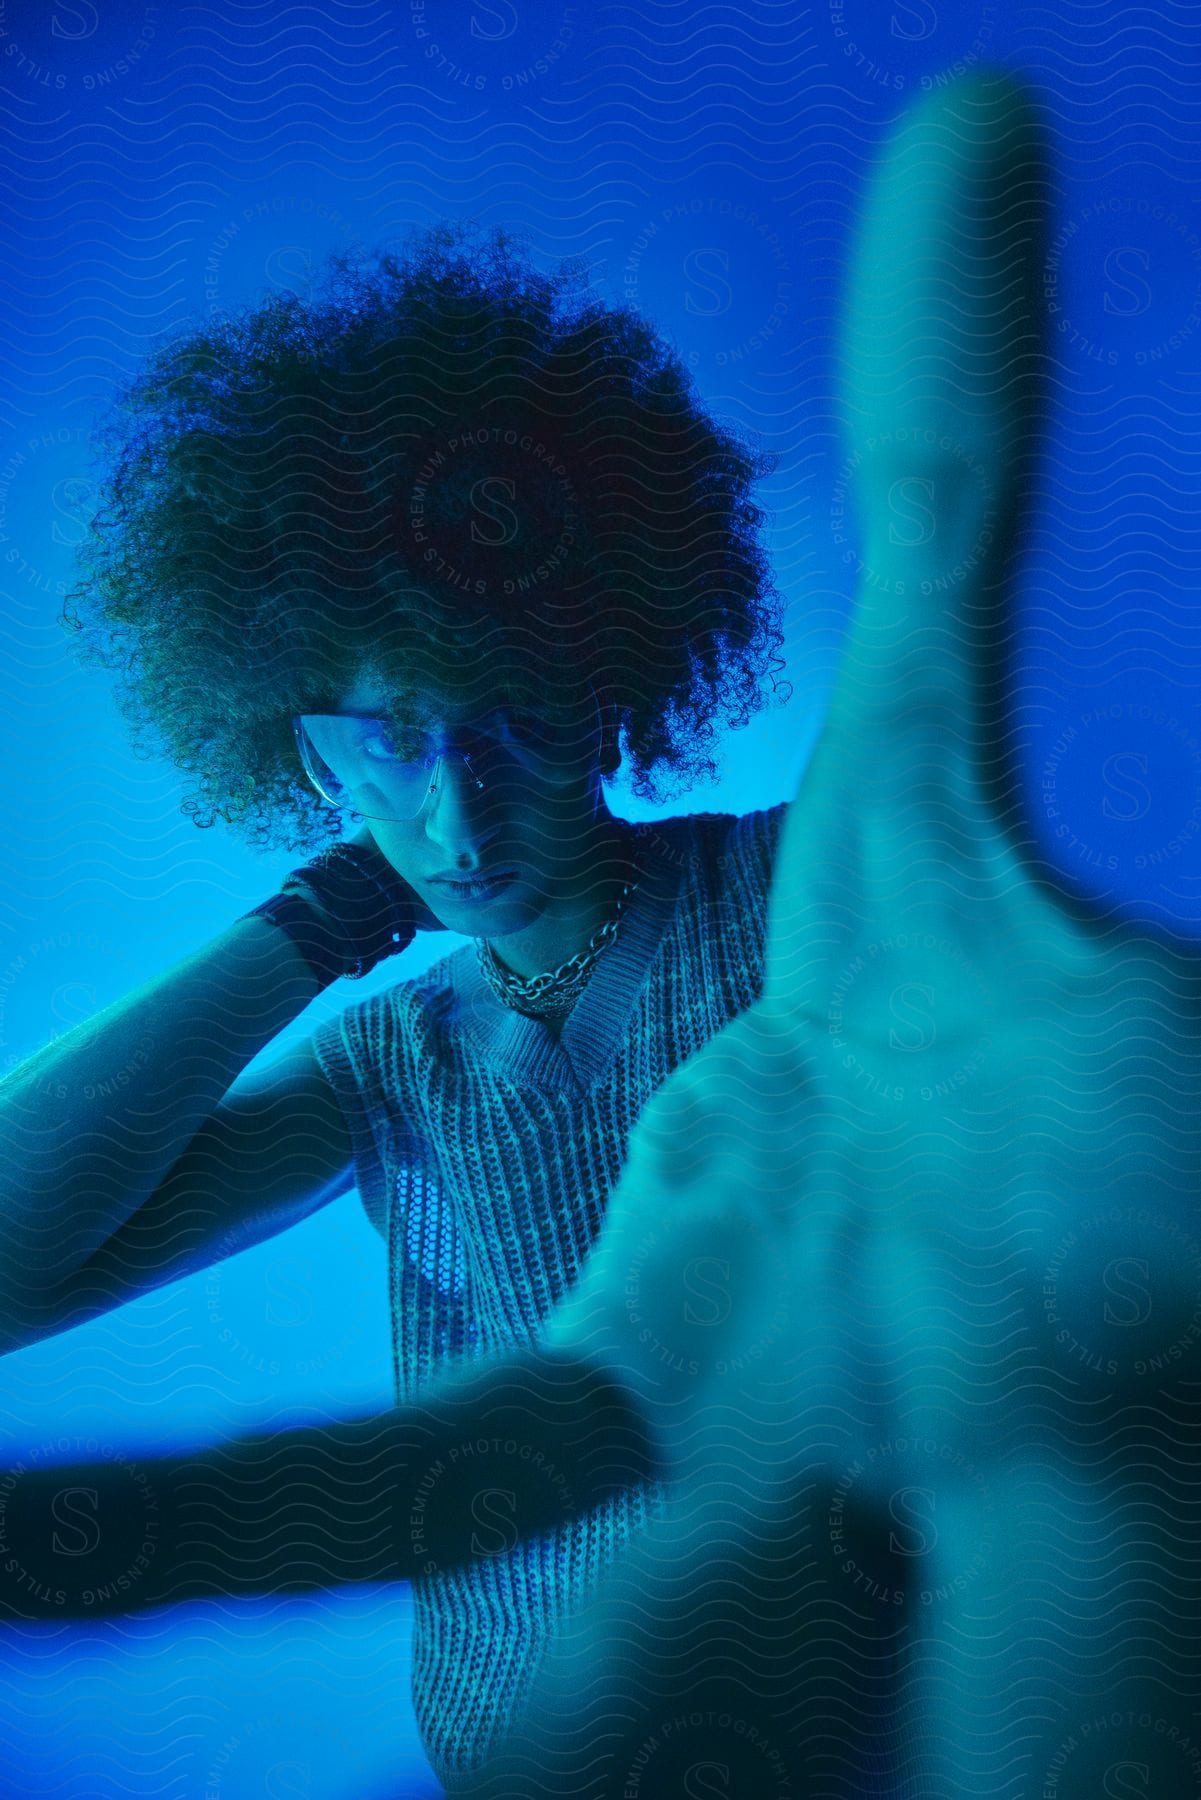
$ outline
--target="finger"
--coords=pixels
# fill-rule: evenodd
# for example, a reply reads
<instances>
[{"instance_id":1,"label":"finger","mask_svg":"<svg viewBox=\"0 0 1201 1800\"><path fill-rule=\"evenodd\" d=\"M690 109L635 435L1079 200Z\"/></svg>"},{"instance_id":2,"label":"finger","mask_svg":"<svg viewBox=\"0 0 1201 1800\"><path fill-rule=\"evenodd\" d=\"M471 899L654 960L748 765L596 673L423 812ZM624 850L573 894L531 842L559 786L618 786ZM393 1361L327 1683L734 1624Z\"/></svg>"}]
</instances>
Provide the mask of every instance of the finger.
<instances>
[{"instance_id":1,"label":"finger","mask_svg":"<svg viewBox=\"0 0 1201 1800\"><path fill-rule=\"evenodd\" d=\"M882 629L919 630L950 618L966 627L974 621L960 603L983 556L956 579L957 564L969 557L991 514L1012 518L1022 485L1018 463L1036 426L1041 318L1039 287L1049 175L1039 120L1030 97L1009 77L998 73L968 77L913 107L896 129L868 188L850 267L841 351L842 403L867 565L855 635L876 703L875 673L889 674L892 657L879 666ZM911 506L894 486L909 479Z\"/></svg>"},{"instance_id":2,"label":"finger","mask_svg":"<svg viewBox=\"0 0 1201 1800\"><path fill-rule=\"evenodd\" d=\"M1005 74L975 74L914 107L895 132L870 187L851 267L843 350L843 388L862 531L864 571L829 714L780 842L769 923L764 999L805 1012L820 1003L824 966L841 942L849 955L902 912L936 933L969 897L1000 898L1027 879L1007 836L1016 816L1007 769L1001 676L1007 630L1006 589L1038 423L1039 272L1046 173L1042 130L1030 98Z\"/></svg>"}]
</instances>

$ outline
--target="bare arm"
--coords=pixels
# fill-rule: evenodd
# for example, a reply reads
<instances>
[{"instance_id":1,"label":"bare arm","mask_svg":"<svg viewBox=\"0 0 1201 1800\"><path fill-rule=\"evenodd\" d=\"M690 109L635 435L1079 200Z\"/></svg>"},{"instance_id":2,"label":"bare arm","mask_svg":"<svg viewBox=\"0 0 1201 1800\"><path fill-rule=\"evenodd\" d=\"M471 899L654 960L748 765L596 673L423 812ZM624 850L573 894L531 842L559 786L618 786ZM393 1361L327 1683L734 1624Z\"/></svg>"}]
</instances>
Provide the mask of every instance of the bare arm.
<instances>
[{"instance_id":1,"label":"bare arm","mask_svg":"<svg viewBox=\"0 0 1201 1800\"><path fill-rule=\"evenodd\" d=\"M246 1065L317 996L321 984L285 934L261 918L239 920L211 943L31 1057L0 1084L0 1349L10 1350L43 1333L63 1286L137 1212L172 1170Z\"/></svg>"},{"instance_id":2,"label":"bare arm","mask_svg":"<svg viewBox=\"0 0 1201 1800\"><path fill-rule=\"evenodd\" d=\"M518 1538L549 1530L650 1473L651 1454L643 1421L623 1391L586 1360L531 1351L507 1353L441 1377L424 1403L357 1419L249 1436L205 1450L132 1462L120 1457L74 1465L12 1464L0 1477L0 1606L11 1616L29 1619L103 1616L216 1595L274 1594L356 1582L429 1578L460 1563L509 1549Z\"/></svg>"},{"instance_id":3,"label":"bare arm","mask_svg":"<svg viewBox=\"0 0 1201 1800\"><path fill-rule=\"evenodd\" d=\"M0 1354L61 1330L288 1228L353 1184L353 1153L340 1110L309 1044L248 1075L247 1067L326 985L283 930L261 917L239 920L202 949L33 1056L0 1084ZM323 936L331 933L337 967L346 942L392 940L399 905L408 936L441 923L387 867L365 826L348 841L354 874L330 889L314 869L315 893L298 884ZM325 891L351 909L347 924L321 910Z\"/></svg>"}]
</instances>

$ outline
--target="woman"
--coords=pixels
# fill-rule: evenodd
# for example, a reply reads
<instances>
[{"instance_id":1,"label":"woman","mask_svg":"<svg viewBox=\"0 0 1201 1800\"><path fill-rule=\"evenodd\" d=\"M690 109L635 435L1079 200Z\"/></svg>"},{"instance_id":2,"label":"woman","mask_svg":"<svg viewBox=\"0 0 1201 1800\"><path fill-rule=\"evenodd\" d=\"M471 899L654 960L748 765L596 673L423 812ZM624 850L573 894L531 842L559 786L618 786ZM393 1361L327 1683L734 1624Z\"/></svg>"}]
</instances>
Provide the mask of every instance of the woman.
<instances>
[{"instance_id":1,"label":"woman","mask_svg":"<svg viewBox=\"0 0 1201 1800\"><path fill-rule=\"evenodd\" d=\"M521 263L503 232L481 242L448 225L368 269L339 261L314 299L278 298L161 349L126 393L107 433L108 478L68 613L92 658L122 673L121 701L135 728L191 777L185 807L203 827L219 816L255 844L313 853L274 896L182 963L24 1064L4 1086L6 1252L0 1282L11 1348L84 1319L294 1224L355 1184L387 1248L398 1401L417 1399L434 1372L463 1358L532 1345L595 1240L635 1119L665 1077L756 998L762 978L766 901L783 806L744 816L696 813L637 828L608 810L604 786L624 758L643 798L713 775L717 729L745 723L775 688L780 618L750 491L771 465L708 415L677 358L637 316ZM655 1480L624 1486L586 1512L563 1499L539 1536L487 1544L454 1569L427 1557L415 1590L414 1699L427 1754L447 1786L482 1765L512 1718L552 1632L664 1498ZM356 1005L260 1074L244 1068L333 978L360 975L425 930L442 926L474 943ZM137 1069L116 1100L80 1101L114 1065Z\"/></svg>"},{"instance_id":2,"label":"woman","mask_svg":"<svg viewBox=\"0 0 1201 1800\"><path fill-rule=\"evenodd\" d=\"M448 1601L420 1597L455 1651L503 1644L490 1618L510 1607L530 1655L545 1596L505 1586L516 1565L469 1542L472 1492L454 1441L487 1419L517 1447L507 1468L530 1539L570 1508L547 1477L547 1458L570 1464L618 1390L646 1405L642 1431L608 1434L607 1473L621 1494L648 1448L672 1495L550 1640L516 1728L484 1758L500 1709L483 1716L450 1784L458 1795L826 1794L1196 1792L1197 1462L1197 1120L1201 964L1186 944L1067 894L1025 827L1010 751L1018 711L1003 691L1012 568L1038 440L1047 151L1030 99L1004 75L974 73L923 99L902 120L873 183L850 284L844 353L865 531L865 581L824 732L778 846L760 998L660 1083L642 1109L583 1275L523 1358L478 1365L453 1402L341 1435L333 1454L415 1470L423 1439L443 1483L400 1546L414 1575L467 1562L474 1635ZM537 1189L519 1206L501 1179L532 1131L593 1174L575 1009L557 1042L541 1040L543 1083L498 1079L490 1229L446 1200L467 1157L375 1192L431 1358L465 1336L520 1338L527 1314L498 1300L549 1267L529 1250ZM412 1046L463 1047L474 1012L467 975L398 989L409 1012L398 1026L384 997L320 1039L329 1082L271 1083L282 1163L260 1173L277 1208L321 1175L315 1128L338 1132L329 1086L343 1092L369 1166L401 1143L419 1159L430 1096L473 1123L471 1076ZM771 815L697 823L675 906L626 1020L613 1065L653 1073L705 1031L756 953L758 872L772 854ZM317 962L338 955L337 911L277 901L177 990L187 1097L222 1078L260 1014L320 982L293 952L294 931ZM197 1241L263 1132L260 1091L199 1130L149 1217L168 1222L150 1266ZM88 1218L53 1185L50 1157L78 1149L39 1096L35 1065L20 1100L47 1135L44 1236L27 1206L15 1251L50 1268L49 1233L73 1223L77 1251L107 1177L100 1153L87 1167ZM376 1050L390 1070L439 1075L382 1128L359 1084ZM498 727L454 740L467 805L503 767ZM43 1331L69 1322L69 1304L12 1263L4 1276L26 1331L40 1297ZM890 495L918 479L932 498L931 531L894 531ZM397 913L366 901L342 956L379 951ZM278 1460L272 1440L236 1446L228 1496ZM119 1230L125 1259L103 1267L109 1298L155 1237ZM282 1523L272 1484L242 1505L252 1537ZM917 991L938 1027L915 1042L892 1003ZM322 1476L313 1539L343 1516L336 1478ZM508 1672L467 1664L486 1704L507 1693ZM317 1451L290 1436L281 1453L316 1478ZM655 1016L644 998L670 970L675 1005ZM139 1151L151 1162L163 1105L146 1111ZM521 1456L525 1420L539 1413L541 1461ZM131 1029L154 1018L154 992L127 1003ZM1064 1313L1110 1352L1084 1358ZM720 1308L696 1279L730 1268ZM586 1354L602 1380L587 1394L571 1371ZM567 1557L600 1553L590 1518ZM670 821L654 844L678 851L683 821ZM612 976L598 1019L631 991ZM966 452L986 479L965 483Z\"/></svg>"}]
</instances>

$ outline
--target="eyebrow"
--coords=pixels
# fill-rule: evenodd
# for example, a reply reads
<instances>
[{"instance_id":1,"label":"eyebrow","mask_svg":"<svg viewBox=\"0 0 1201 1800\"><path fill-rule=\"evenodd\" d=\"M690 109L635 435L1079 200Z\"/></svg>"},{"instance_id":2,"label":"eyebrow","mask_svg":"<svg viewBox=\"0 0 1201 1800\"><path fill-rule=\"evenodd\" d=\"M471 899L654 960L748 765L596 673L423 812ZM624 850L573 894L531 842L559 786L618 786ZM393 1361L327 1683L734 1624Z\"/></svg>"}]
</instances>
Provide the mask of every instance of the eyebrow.
<instances>
[{"instance_id":1,"label":"eyebrow","mask_svg":"<svg viewBox=\"0 0 1201 1800\"><path fill-rule=\"evenodd\" d=\"M323 708L311 708L305 710L315 716L339 717L362 720L377 720L400 723L418 728L445 722L435 715L407 716L397 710L363 709L343 708L331 706ZM501 700L484 707L457 723L470 724L480 717L485 717L512 703ZM305 713L297 713L296 717L304 717Z\"/></svg>"}]
</instances>

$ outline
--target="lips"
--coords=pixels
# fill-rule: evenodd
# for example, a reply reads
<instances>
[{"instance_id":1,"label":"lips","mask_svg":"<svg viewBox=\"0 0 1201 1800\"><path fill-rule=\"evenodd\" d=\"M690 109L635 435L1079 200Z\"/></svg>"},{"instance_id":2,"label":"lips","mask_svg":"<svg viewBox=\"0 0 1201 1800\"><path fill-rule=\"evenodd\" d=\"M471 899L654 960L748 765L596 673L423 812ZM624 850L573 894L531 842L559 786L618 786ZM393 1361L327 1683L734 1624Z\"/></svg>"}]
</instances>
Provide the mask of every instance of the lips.
<instances>
[{"instance_id":1,"label":"lips","mask_svg":"<svg viewBox=\"0 0 1201 1800\"><path fill-rule=\"evenodd\" d=\"M509 870L487 875L464 878L433 877L430 884L451 897L463 899L486 899L498 894L516 878L516 870Z\"/></svg>"}]
</instances>

